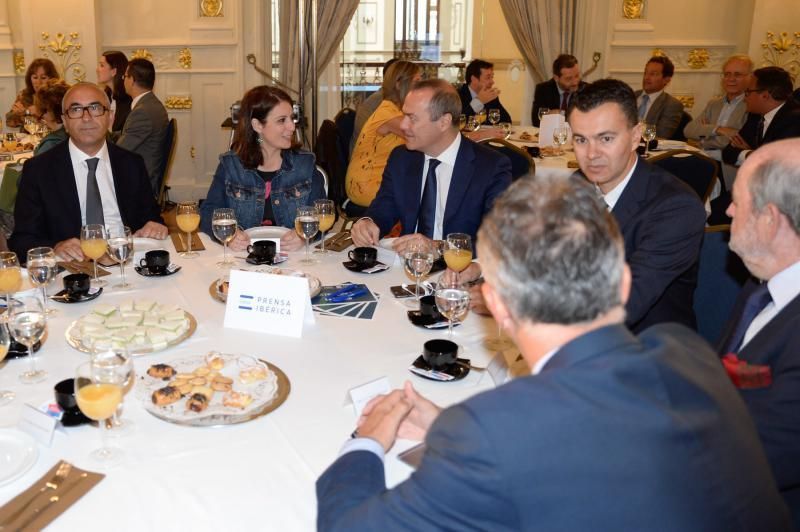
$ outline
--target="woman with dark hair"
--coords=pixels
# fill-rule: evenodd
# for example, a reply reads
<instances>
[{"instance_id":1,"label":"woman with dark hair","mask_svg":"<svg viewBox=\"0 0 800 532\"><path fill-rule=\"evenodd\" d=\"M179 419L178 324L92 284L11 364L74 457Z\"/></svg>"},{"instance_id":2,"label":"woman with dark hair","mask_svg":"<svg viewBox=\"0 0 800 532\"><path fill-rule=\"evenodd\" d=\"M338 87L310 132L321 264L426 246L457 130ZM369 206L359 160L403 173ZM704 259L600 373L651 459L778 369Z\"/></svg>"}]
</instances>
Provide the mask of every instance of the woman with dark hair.
<instances>
[{"instance_id":1,"label":"woman with dark hair","mask_svg":"<svg viewBox=\"0 0 800 532\"><path fill-rule=\"evenodd\" d=\"M283 90L268 86L258 86L248 91L242 98L235 138L231 151L220 155L220 162L201 210L201 230L212 236L212 216L215 208L234 208L239 227L244 229L265 225L293 228L297 207L313 204L315 200L325 198L324 179L316 167L313 153L298 150L293 140L295 128L291 98ZM287 250L299 250L305 242L291 229L282 236L280 247ZM239 228L229 247L236 251L245 250L249 242L249 236Z\"/></svg>"},{"instance_id":2,"label":"woman with dark hair","mask_svg":"<svg viewBox=\"0 0 800 532\"><path fill-rule=\"evenodd\" d=\"M68 134L63 126L62 115L62 100L70 86L62 80L49 80L44 86L37 91L34 97L34 106L36 110L36 115L49 129L50 133L43 138L33 151L35 156L48 150L68 139Z\"/></svg>"},{"instance_id":3,"label":"woman with dark hair","mask_svg":"<svg viewBox=\"0 0 800 532\"><path fill-rule=\"evenodd\" d=\"M111 102L111 109L115 115L111 128L112 132L121 131L130 112L132 99L126 92L124 86L124 77L128 64L128 60L124 53L117 51L106 51L101 55L96 68L97 82L105 91Z\"/></svg>"},{"instance_id":4,"label":"woman with dark hair","mask_svg":"<svg viewBox=\"0 0 800 532\"><path fill-rule=\"evenodd\" d=\"M33 99L36 92L50 79L59 79L60 77L54 64L49 59L43 58L36 58L29 66L26 72L25 79L25 88L20 91L11 109L6 115L6 123L7 127L12 128L21 127L24 122L24 116L32 114Z\"/></svg>"}]
</instances>

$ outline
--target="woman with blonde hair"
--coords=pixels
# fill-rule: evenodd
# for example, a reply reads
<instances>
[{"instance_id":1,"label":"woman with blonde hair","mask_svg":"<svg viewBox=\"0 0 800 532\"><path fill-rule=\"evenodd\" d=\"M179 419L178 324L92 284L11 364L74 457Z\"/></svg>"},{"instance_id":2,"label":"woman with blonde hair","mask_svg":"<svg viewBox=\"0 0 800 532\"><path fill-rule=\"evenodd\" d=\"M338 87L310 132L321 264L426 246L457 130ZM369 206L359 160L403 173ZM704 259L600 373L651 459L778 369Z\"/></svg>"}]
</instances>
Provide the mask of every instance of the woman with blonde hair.
<instances>
[{"instance_id":1,"label":"woman with blonde hair","mask_svg":"<svg viewBox=\"0 0 800 532\"><path fill-rule=\"evenodd\" d=\"M402 109L403 101L415 82L421 78L420 68L416 64L406 61L396 61L387 69L382 85L384 99L367 121L359 134L346 175L345 187L350 202L347 206L348 215L360 215L373 200L381 184L383 172L390 154L394 148L405 143L405 138L400 127L403 117Z\"/></svg>"}]
</instances>

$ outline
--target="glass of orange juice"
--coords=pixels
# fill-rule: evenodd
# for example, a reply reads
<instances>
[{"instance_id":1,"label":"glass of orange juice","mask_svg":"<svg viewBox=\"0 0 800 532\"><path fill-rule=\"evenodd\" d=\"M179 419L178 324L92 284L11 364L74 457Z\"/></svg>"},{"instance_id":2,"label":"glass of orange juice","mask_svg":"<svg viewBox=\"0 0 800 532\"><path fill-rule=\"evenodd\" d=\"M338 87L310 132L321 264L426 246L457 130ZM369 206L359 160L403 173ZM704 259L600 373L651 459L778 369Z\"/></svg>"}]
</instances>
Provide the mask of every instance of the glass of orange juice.
<instances>
[{"instance_id":1,"label":"glass of orange juice","mask_svg":"<svg viewBox=\"0 0 800 532\"><path fill-rule=\"evenodd\" d=\"M91 355L92 362L104 371L119 373L121 381L123 398L111 419L109 426L112 435L119 435L128 434L133 430L134 424L130 419L121 419L122 410L125 397L132 388L135 380L135 371L129 351L124 347L101 346L95 345Z\"/></svg>"},{"instance_id":2,"label":"glass of orange juice","mask_svg":"<svg viewBox=\"0 0 800 532\"><path fill-rule=\"evenodd\" d=\"M326 254L329 252L325 250L325 234L333 225L335 221L335 215L334 204L332 200L324 199L319 199L314 201L314 207L319 217L319 230L322 234L321 241L321 248L314 251L314 253L322 254Z\"/></svg>"},{"instance_id":3,"label":"glass of orange juice","mask_svg":"<svg viewBox=\"0 0 800 532\"><path fill-rule=\"evenodd\" d=\"M7 328L4 324L0 323L0 363L4 360L9 350L10 344L10 336ZM15 397L15 392L11 390L0 390L0 406L10 403Z\"/></svg>"},{"instance_id":4,"label":"glass of orange juice","mask_svg":"<svg viewBox=\"0 0 800 532\"><path fill-rule=\"evenodd\" d=\"M76 370L75 383L76 400L79 408L85 416L98 422L101 430L102 440L101 447L93 451L90 456L97 461L104 464L110 464L118 461L123 457L123 452L120 448L110 447L107 443L107 421L113 416L122 400L123 394L123 377L115 368L89 361L80 365Z\"/></svg>"},{"instance_id":5,"label":"glass of orange juice","mask_svg":"<svg viewBox=\"0 0 800 532\"><path fill-rule=\"evenodd\" d=\"M444 253L444 259L449 269L459 273L468 267L472 260L473 253L471 236L463 233L449 233L447 237Z\"/></svg>"},{"instance_id":6,"label":"glass of orange juice","mask_svg":"<svg viewBox=\"0 0 800 532\"><path fill-rule=\"evenodd\" d=\"M17 255L13 252L0 252L0 293L6 296L6 309L10 309L10 295L20 290L22 282L20 267ZM6 319L8 316L8 312L6 312Z\"/></svg>"},{"instance_id":7,"label":"glass of orange juice","mask_svg":"<svg viewBox=\"0 0 800 532\"><path fill-rule=\"evenodd\" d=\"M97 276L97 260L107 253L107 236L105 227L101 224L87 224L81 228L80 244L82 252L94 262L94 278L92 282L92 286L101 287L106 286L107 282L104 280L99 280Z\"/></svg>"},{"instance_id":8,"label":"glass of orange juice","mask_svg":"<svg viewBox=\"0 0 800 532\"><path fill-rule=\"evenodd\" d=\"M200 221L200 215L197 201L178 202L176 217L176 222L180 230L186 233L187 241L187 250L178 254L185 258L194 258L199 254L195 251L192 251L192 233L198 228Z\"/></svg>"}]
</instances>

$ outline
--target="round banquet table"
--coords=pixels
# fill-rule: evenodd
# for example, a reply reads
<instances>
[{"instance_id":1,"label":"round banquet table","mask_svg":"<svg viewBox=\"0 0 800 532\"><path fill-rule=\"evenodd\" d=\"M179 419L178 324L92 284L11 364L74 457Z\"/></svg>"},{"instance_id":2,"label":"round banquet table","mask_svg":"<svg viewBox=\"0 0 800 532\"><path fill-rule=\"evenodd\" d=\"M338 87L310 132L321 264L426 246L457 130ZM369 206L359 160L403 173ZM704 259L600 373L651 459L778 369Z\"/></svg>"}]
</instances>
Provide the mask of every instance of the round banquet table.
<instances>
[{"instance_id":1,"label":"round banquet table","mask_svg":"<svg viewBox=\"0 0 800 532\"><path fill-rule=\"evenodd\" d=\"M26 403L38 407L52 401L54 384L73 375L76 367L88 356L68 346L64 334L69 325L98 303L115 305L131 299L153 299L160 303L177 304L194 315L198 324L195 334L178 345L157 353L136 356L135 369L139 376L152 364L216 351L254 355L283 369L291 383L291 392L285 403L273 412L245 423L213 428L185 427L159 420L145 410L135 388L125 399L123 417L136 423L131 434L108 439L126 452L123 462L105 470L87 455L101 443L97 426L57 427L51 447L39 446L37 463L19 479L0 487L0 506L25 490L62 458L83 469L106 473L106 477L49 525L48 530L189 530L241 530L257 528L276 530L314 530L316 514L315 480L334 459L357 421L352 407L344 404L349 389L386 375L394 389L410 379L420 392L443 407L495 386L488 372L471 371L463 380L443 383L425 380L410 373L407 368L420 353L425 340L446 336L446 330L418 329L407 320L405 306L390 295L389 286L409 282L398 260L389 271L368 275L348 272L342 265L347 251L325 255L316 265L298 265L303 253L293 253L281 267L300 269L318 277L325 286L347 281L364 283L381 297L373 320L315 315L315 325L307 325L300 339L223 328L225 305L211 298L208 287L225 273L215 267L223 249L206 235L201 235L206 249L191 261L178 256L170 240L159 243L137 239L135 261L146 247L165 247L182 270L164 278L142 277L126 266L126 276L134 287L123 291L107 287L96 300L78 304L48 303L59 310L48 322L47 336L36 362L49 373L45 381L35 385L21 385L16 376L30 364L24 357L0 364L0 389L13 389L17 395L13 402L0 408L0 424L4 429L15 426ZM484 339L497 333L495 321L472 314L455 331L456 340L474 366L486 366L493 355L484 348ZM406 478L412 470L396 458L397 453L413 444L400 440L386 458L387 483L390 487ZM118 267L107 278L111 286L119 281ZM234 267L248 267L240 251ZM60 289L60 276L50 287L51 294ZM510 360L517 354L513 349L503 354Z\"/></svg>"}]
</instances>

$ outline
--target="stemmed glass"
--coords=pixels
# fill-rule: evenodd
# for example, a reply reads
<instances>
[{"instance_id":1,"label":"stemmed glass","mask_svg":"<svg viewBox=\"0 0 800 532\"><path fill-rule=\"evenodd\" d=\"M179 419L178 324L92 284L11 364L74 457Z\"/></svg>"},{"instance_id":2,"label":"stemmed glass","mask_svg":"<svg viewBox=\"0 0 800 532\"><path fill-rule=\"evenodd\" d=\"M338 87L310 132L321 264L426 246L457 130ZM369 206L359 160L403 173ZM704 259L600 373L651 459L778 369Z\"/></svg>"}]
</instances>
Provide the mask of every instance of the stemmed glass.
<instances>
[{"instance_id":1,"label":"stemmed glass","mask_svg":"<svg viewBox=\"0 0 800 532\"><path fill-rule=\"evenodd\" d=\"M453 322L464 320L469 310L470 297L467 285L453 276L442 276L437 284L435 291L435 301L439 312L448 318L448 338L452 340L453 334Z\"/></svg>"},{"instance_id":2,"label":"stemmed glass","mask_svg":"<svg viewBox=\"0 0 800 532\"><path fill-rule=\"evenodd\" d=\"M415 308L419 308L419 301L420 297L419 288L420 279L429 273L432 267L434 260L434 251L430 243L425 240L411 242L404 253L404 264L406 272L415 279L415 296L414 301L406 304Z\"/></svg>"},{"instance_id":3,"label":"stemmed glass","mask_svg":"<svg viewBox=\"0 0 800 532\"><path fill-rule=\"evenodd\" d=\"M119 225L115 225L107 227L108 245L109 253L114 260L119 263L121 276L121 283L113 286L115 288L125 289L131 286L125 279L125 263L133 252L133 237L130 227Z\"/></svg>"},{"instance_id":4,"label":"stemmed glass","mask_svg":"<svg viewBox=\"0 0 800 532\"><path fill-rule=\"evenodd\" d=\"M544 115L548 114L550 111L550 109L546 107L540 107L537 114L540 123L541 125L541 119L542 121Z\"/></svg>"},{"instance_id":5,"label":"stemmed glass","mask_svg":"<svg viewBox=\"0 0 800 532\"><path fill-rule=\"evenodd\" d=\"M107 249L107 244L106 240L107 236L105 228L102 224L87 224L81 228L81 233L80 242L82 252L94 262L94 278L91 284L96 287L103 287L107 285L106 280L99 280L97 276L97 260L105 254Z\"/></svg>"},{"instance_id":6,"label":"stemmed glass","mask_svg":"<svg viewBox=\"0 0 800 532\"><path fill-rule=\"evenodd\" d=\"M111 418L110 423L111 435L121 435L129 433L132 429L134 425L133 421L121 419L124 397L132 389L135 379L135 373L132 360L126 348L122 347L116 347L104 346L95 348L92 353L91 358L92 363L97 367L110 373L118 373L121 379L122 395L123 397Z\"/></svg>"},{"instance_id":7,"label":"stemmed glass","mask_svg":"<svg viewBox=\"0 0 800 532\"><path fill-rule=\"evenodd\" d=\"M649 146L650 142L656 138L656 126L653 124L642 123L642 136L645 141L645 158L647 158L649 153Z\"/></svg>"},{"instance_id":8,"label":"stemmed glass","mask_svg":"<svg viewBox=\"0 0 800 532\"><path fill-rule=\"evenodd\" d=\"M500 116L500 110L498 109L491 109L488 113L488 119L492 126L496 126L499 122L501 117Z\"/></svg>"},{"instance_id":9,"label":"stemmed glass","mask_svg":"<svg viewBox=\"0 0 800 532\"><path fill-rule=\"evenodd\" d=\"M475 115L467 117L464 130L470 132L478 131L480 126L478 120Z\"/></svg>"},{"instance_id":10,"label":"stemmed glass","mask_svg":"<svg viewBox=\"0 0 800 532\"><path fill-rule=\"evenodd\" d=\"M472 260L473 252L471 235L462 233L451 233L447 235L444 253L444 260L448 267L455 272L459 273L468 267Z\"/></svg>"},{"instance_id":11,"label":"stemmed glass","mask_svg":"<svg viewBox=\"0 0 800 532\"><path fill-rule=\"evenodd\" d=\"M14 133L10 132L5 134L3 140L3 147L6 151L10 152L14 152L18 145L18 141Z\"/></svg>"},{"instance_id":12,"label":"stemmed glass","mask_svg":"<svg viewBox=\"0 0 800 532\"><path fill-rule=\"evenodd\" d=\"M335 219L333 200L323 199L319 199L314 201L314 207L319 217L319 230L322 234L321 241L321 249L315 250L314 253L323 254L329 253L325 249L325 233L333 226Z\"/></svg>"},{"instance_id":13,"label":"stemmed glass","mask_svg":"<svg viewBox=\"0 0 800 532\"><path fill-rule=\"evenodd\" d=\"M26 115L23 120L23 127L28 134L32 136L36 133L37 129L37 123L36 118L30 115Z\"/></svg>"},{"instance_id":14,"label":"stemmed glass","mask_svg":"<svg viewBox=\"0 0 800 532\"><path fill-rule=\"evenodd\" d=\"M234 238L237 228L237 224L234 210L230 208L218 208L213 211L212 220L212 230L216 238L223 243L223 260L215 265L220 268L231 268L231 263L227 257L227 244Z\"/></svg>"},{"instance_id":15,"label":"stemmed glass","mask_svg":"<svg viewBox=\"0 0 800 532\"><path fill-rule=\"evenodd\" d=\"M10 344L10 337L6 324L0 323L0 363L4 360L9 350ZM15 392L11 390L0 390L0 406L10 403L15 397Z\"/></svg>"},{"instance_id":16,"label":"stemmed glass","mask_svg":"<svg viewBox=\"0 0 800 532\"><path fill-rule=\"evenodd\" d=\"M194 258L198 256L197 252L192 250L192 233L198 228L200 221L200 215L197 201L178 202L176 218L176 222L180 230L186 233L187 241L187 250L178 254L184 258Z\"/></svg>"},{"instance_id":17,"label":"stemmed glass","mask_svg":"<svg viewBox=\"0 0 800 532\"><path fill-rule=\"evenodd\" d=\"M557 147L557 155L563 155L564 153L562 148L564 144L566 144L568 136L568 129L566 125L562 125L557 127L553 131L553 140Z\"/></svg>"},{"instance_id":18,"label":"stemmed glass","mask_svg":"<svg viewBox=\"0 0 800 532\"><path fill-rule=\"evenodd\" d=\"M320 217L314 207L308 206L297 207L295 222L295 229L298 235L305 240L305 258L299 262L305 264L314 264L315 260L310 257L310 239L314 237L320 230Z\"/></svg>"},{"instance_id":19,"label":"stemmed glass","mask_svg":"<svg viewBox=\"0 0 800 532\"><path fill-rule=\"evenodd\" d=\"M26 265L30 281L35 286L41 286L43 307L46 315L53 315L57 313L57 309L51 309L48 307L47 284L53 280L56 274L57 265L54 250L49 247L37 247L29 250L27 254L27 261Z\"/></svg>"},{"instance_id":20,"label":"stemmed glass","mask_svg":"<svg viewBox=\"0 0 800 532\"><path fill-rule=\"evenodd\" d=\"M77 404L83 414L89 418L98 422L101 431L102 439L101 447L92 452L90 456L100 463L109 464L118 461L123 455L122 449L107 446L107 420L112 417L122 400L123 376L115 368L100 364L93 360L82 364L76 369L75 389Z\"/></svg>"},{"instance_id":21,"label":"stemmed glass","mask_svg":"<svg viewBox=\"0 0 800 532\"><path fill-rule=\"evenodd\" d=\"M22 280L19 262L16 253L12 252L0 252L0 292L6 296L6 309L10 309L11 294L20 290L22 284ZM7 318L10 314L10 310L7 310Z\"/></svg>"},{"instance_id":22,"label":"stemmed glass","mask_svg":"<svg viewBox=\"0 0 800 532\"><path fill-rule=\"evenodd\" d=\"M507 122L501 122L499 125L504 134L504 139L507 140L511 135L511 123Z\"/></svg>"},{"instance_id":23,"label":"stemmed glass","mask_svg":"<svg viewBox=\"0 0 800 532\"><path fill-rule=\"evenodd\" d=\"M478 129L485 123L487 116L487 111L485 108L475 114L478 125Z\"/></svg>"},{"instance_id":24,"label":"stemmed glass","mask_svg":"<svg viewBox=\"0 0 800 532\"><path fill-rule=\"evenodd\" d=\"M33 350L33 346L42 339L46 329L46 317L41 304L38 298L31 297L14 298L11 306L8 324L11 335L19 342L25 345L28 351L28 357L31 363L31 369L19 375L19 380L26 384L32 384L40 382L48 375L45 371L36 369L36 361Z\"/></svg>"}]
</instances>

